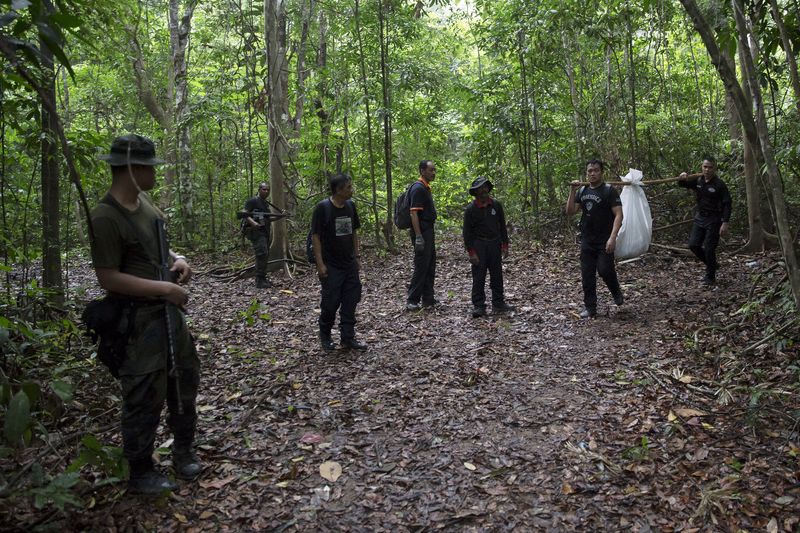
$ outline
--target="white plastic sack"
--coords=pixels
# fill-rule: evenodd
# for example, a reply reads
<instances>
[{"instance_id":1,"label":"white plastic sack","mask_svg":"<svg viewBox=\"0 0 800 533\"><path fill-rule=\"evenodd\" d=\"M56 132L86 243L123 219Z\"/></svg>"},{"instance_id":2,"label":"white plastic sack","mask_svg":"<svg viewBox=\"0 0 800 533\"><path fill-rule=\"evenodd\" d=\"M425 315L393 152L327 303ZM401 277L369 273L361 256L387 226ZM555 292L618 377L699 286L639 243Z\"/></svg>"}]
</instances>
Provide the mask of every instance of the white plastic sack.
<instances>
[{"instance_id":1,"label":"white plastic sack","mask_svg":"<svg viewBox=\"0 0 800 533\"><path fill-rule=\"evenodd\" d=\"M617 239L615 254L616 259L626 259L639 256L648 251L651 242L652 232L652 218L650 208L641 184L643 177L641 170L629 169L629 173L621 179L632 184L624 186L620 197L622 202L623 220Z\"/></svg>"}]
</instances>

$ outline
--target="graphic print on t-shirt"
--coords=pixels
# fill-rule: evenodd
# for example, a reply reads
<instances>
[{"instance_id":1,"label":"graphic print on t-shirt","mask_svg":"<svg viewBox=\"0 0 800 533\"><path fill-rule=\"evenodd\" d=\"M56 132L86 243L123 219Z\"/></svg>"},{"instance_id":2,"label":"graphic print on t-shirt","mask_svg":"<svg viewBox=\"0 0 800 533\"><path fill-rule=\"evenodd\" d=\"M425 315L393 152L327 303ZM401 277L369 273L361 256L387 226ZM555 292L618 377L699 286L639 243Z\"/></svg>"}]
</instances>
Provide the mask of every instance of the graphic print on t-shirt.
<instances>
[{"instance_id":1,"label":"graphic print on t-shirt","mask_svg":"<svg viewBox=\"0 0 800 533\"><path fill-rule=\"evenodd\" d=\"M335 220L335 233L337 237L352 235L353 232L352 221L351 217L337 217Z\"/></svg>"}]
</instances>

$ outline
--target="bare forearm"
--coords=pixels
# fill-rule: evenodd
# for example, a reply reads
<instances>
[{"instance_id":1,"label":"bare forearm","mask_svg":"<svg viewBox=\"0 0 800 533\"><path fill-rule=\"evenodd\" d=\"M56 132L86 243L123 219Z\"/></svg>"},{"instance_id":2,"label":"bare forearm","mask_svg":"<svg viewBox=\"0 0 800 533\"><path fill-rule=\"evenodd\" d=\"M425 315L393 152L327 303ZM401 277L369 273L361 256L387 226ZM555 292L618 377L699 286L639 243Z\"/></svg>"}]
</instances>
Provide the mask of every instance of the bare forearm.
<instances>
[{"instance_id":1,"label":"bare forearm","mask_svg":"<svg viewBox=\"0 0 800 533\"><path fill-rule=\"evenodd\" d=\"M98 281L103 289L118 294L140 298L152 298L165 297L171 292L173 284L169 282L146 279L112 269L100 268L96 270Z\"/></svg>"},{"instance_id":2,"label":"bare forearm","mask_svg":"<svg viewBox=\"0 0 800 533\"><path fill-rule=\"evenodd\" d=\"M418 213L417 211L412 210L410 213L412 227L416 235L422 235L420 224Z\"/></svg>"}]
</instances>

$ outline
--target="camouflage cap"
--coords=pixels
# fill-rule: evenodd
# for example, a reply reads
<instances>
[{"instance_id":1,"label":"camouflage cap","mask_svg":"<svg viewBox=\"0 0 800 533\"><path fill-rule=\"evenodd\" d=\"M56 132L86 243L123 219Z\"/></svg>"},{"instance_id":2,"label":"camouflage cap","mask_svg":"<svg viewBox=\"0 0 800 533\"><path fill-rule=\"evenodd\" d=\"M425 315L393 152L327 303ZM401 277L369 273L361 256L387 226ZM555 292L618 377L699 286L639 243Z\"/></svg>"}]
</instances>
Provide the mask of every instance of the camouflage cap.
<instances>
[{"instance_id":1,"label":"camouflage cap","mask_svg":"<svg viewBox=\"0 0 800 533\"><path fill-rule=\"evenodd\" d=\"M165 163L165 161L155 157L155 145L151 139L135 134L130 134L115 138L111 145L110 153L99 156L100 160L106 161L112 166L127 166L128 164L137 165L153 166Z\"/></svg>"}]
</instances>

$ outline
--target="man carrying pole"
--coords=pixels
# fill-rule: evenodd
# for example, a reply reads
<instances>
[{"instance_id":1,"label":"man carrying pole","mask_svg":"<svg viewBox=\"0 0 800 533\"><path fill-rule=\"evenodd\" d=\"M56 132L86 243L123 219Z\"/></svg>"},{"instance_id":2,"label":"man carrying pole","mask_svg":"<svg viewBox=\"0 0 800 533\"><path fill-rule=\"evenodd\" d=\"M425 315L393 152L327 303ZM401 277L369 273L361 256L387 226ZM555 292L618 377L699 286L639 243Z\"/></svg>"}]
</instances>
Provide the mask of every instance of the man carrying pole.
<instances>
[{"instance_id":1,"label":"man carrying pole","mask_svg":"<svg viewBox=\"0 0 800 533\"><path fill-rule=\"evenodd\" d=\"M689 248L705 266L705 274L702 280L705 285L713 285L716 281L716 273L718 269L718 263L716 257L716 249L720 238L726 234L732 210L732 202L730 194L726 185L716 174L716 160L711 156L704 156L702 163L702 175L698 177L690 176L684 171L679 177L678 185L694 191L697 202L693 224L689 239Z\"/></svg>"},{"instance_id":2,"label":"man carrying pole","mask_svg":"<svg viewBox=\"0 0 800 533\"><path fill-rule=\"evenodd\" d=\"M584 296L584 309L580 314L580 318L595 318L597 306L596 283L596 275L599 274L609 289L616 305L622 305L624 300L615 268L614 257L617 236L621 227L623 218L622 207L618 192L610 185L603 182L604 163L596 158L586 163L586 174L589 185L583 187L579 181L570 182L570 191L566 206L566 212L569 217L581 210L582 214L580 226L581 230L580 255L582 285Z\"/></svg>"}]
</instances>

